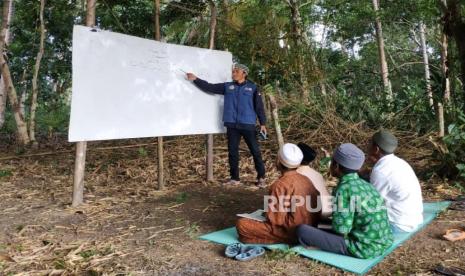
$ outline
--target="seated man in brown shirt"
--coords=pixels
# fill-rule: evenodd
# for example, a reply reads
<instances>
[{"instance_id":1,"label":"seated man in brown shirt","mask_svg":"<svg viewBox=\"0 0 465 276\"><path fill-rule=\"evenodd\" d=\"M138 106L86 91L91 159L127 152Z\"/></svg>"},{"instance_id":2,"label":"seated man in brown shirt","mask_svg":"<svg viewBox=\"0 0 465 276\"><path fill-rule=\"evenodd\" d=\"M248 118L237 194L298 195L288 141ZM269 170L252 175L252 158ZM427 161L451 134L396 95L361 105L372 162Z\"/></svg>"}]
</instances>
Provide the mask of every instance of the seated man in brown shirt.
<instances>
[{"instance_id":1,"label":"seated man in brown shirt","mask_svg":"<svg viewBox=\"0 0 465 276\"><path fill-rule=\"evenodd\" d=\"M295 232L295 228L300 224L305 224L312 225L316 227L320 219L321 214L321 210L318 210L317 202L319 194L310 179L298 173L296 170L301 164L303 157L302 151L296 145L287 143L278 151L277 168L281 173L281 177L272 184L270 188L269 196L265 197L265 212L266 221L262 222L246 218L242 218L237 221L236 228L241 242L252 244L261 244L284 243L293 244L297 242Z\"/></svg>"}]
</instances>

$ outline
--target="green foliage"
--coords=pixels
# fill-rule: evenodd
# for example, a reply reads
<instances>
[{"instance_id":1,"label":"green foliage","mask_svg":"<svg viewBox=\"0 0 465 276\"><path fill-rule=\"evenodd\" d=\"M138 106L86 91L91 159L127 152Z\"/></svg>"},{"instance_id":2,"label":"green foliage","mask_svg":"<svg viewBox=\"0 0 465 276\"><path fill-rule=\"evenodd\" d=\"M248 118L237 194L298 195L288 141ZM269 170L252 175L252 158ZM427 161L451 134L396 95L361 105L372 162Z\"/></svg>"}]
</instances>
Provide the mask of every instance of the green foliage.
<instances>
[{"instance_id":1,"label":"green foliage","mask_svg":"<svg viewBox=\"0 0 465 276\"><path fill-rule=\"evenodd\" d=\"M98 253L94 250L86 250L81 252L80 251L79 255L86 260L87 260L93 256L97 254Z\"/></svg>"},{"instance_id":2,"label":"green foliage","mask_svg":"<svg viewBox=\"0 0 465 276\"><path fill-rule=\"evenodd\" d=\"M200 232L200 226L195 222L191 224L190 224L187 230L185 231L189 237L193 239L194 239L195 237L196 239Z\"/></svg>"},{"instance_id":3,"label":"green foliage","mask_svg":"<svg viewBox=\"0 0 465 276\"><path fill-rule=\"evenodd\" d=\"M56 132L62 133L67 131L68 127L70 112L70 106L62 102L58 102L54 103L50 101L44 101L43 103L38 105L36 112L36 131L40 134L47 134L51 133ZM13 115L10 111L6 113L5 123L1 129L0 127L0 133L13 133L16 131L16 127ZM28 114L26 114L26 118L28 121Z\"/></svg>"},{"instance_id":4,"label":"green foliage","mask_svg":"<svg viewBox=\"0 0 465 276\"><path fill-rule=\"evenodd\" d=\"M297 253L289 249L287 250L271 250L271 252L270 253L266 255L266 259L272 261L278 261L280 260L289 261L293 258L297 257L298 255Z\"/></svg>"},{"instance_id":5,"label":"green foliage","mask_svg":"<svg viewBox=\"0 0 465 276\"><path fill-rule=\"evenodd\" d=\"M330 171L329 170L329 169L331 161L331 157L323 157L325 158L321 158L319 162L319 169L318 169L320 173L324 174Z\"/></svg>"},{"instance_id":6,"label":"green foliage","mask_svg":"<svg viewBox=\"0 0 465 276\"><path fill-rule=\"evenodd\" d=\"M247 1L215 1L218 12L215 48L232 52L234 61L248 64L251 70L249 78L260 85L273 84L264 88L267 93L276 93L278 86L285 100L296 99L302 91L304 77L308 83L311 105L300 104L286 107L280 111L283 119L282 127L286 130L289 122L285 119L296 112L312 117L305 127L311 128L319 126L324 112L334 112L343 119L350 122L363 122L373 128L385 127L392 129L415 131L421 134L437 130L436 111L430 107L426 96L421 47L418 42L419 37L418 24L424 22L427 28L426 37L429 55L432 88L436 102L442 101L445 81L441 71L441 46L438 38L443 30L441 23L442 11L439 7L439 1L431 0L405 1L401 0L381 0L378 15L383 25L383 34L390 78L394 94L392 102L387 102L380 75L378 47L374 29L375 15L371 1L360 0L346 1L296 1L299 8L300 18L297 23L302 31L301 38L293 32L294 23L292 9L285 0L251 0ZM45 51L39 73L39 93L36 128L39 134L67 131L69 119L69 103L71 83L72 30L74 24L83 24L85 16L85 1L75 0L56 0L46 4L45 13L46 36ZM26 120L29 115L32 73L39 44L39 1L16 0L14 16L11 26L12 40L6 51L13 78L18 94L26 93ZM209 2L200 0L181 0L177 1L161 1L160 25L163 38L166 42L208 48L210 11ZM97 1L96 22L100 28L151 39L154 37L154 0L103 0ZM463 89L457 77L460 72L458 53L455 43L451 40L449 49L452 101L449 108L463 109L465 97L460 93ZM461 170L458 149L462 144L450 134L444 139L450 152L445 163L456 171ZM6 114L6 121L0 132L14 134L17 129L9 105ZM446 116L447 124L453 123L458 129L461 124L454 116ZM328 92L328 97L320 94L320 84L324 84ZM142 157L148 156L142 147L137 153ZM187 195L176 200L180 202L186 201ZM322 33L322 40L317 39L317 33Z\"/></svg>"},{"instance_id":7,"label":"green foliage","mask_svg":"<svg viewBox=\"0 0 465 276\"><path fill-rule=\"evenodd\" d=\"M446 169L451 171L450 175L454 176L465 183L465 114L460 112L455 123L448 126L448 134L444 137L443 141L446 147L446 151L442 159L443 164L441 165Z\"/></svg>"},{"instance_id":8,"label":"green foliage","mask_svg":"<svg viewBox=\"0 0 465 276\"><path fill-rule=\"evenodd\" d=\"M148 155L147 150L146 152L145 148L141 147L139 148L138 149L138 155L141 157L147 157Z\"/></svg>"},{"instance_id":9,"label":"green foliage","mask_svg":"<svg viewBox=\"0 0 465 276\"><path fill-rule=\"evenodd\" d=\"M65 269L66 267L66 263L63 259L59 259L55 261L53 265L55 269L62 270L60 269Z\"/></svg>"},{"instance_id":10,"label":"green foliage","mask_svg":"<svg viewBox=\"0 0 465 276\"><path fill-rule=\"evenodd\" d=\"M178 204L186 202L189 196L188 197L188 193L184 192L182 192L177 195L175 200Z\"/></svg>"},{"instance_id":11,"label":"green foliage","mask_svg":"<svg viewBox=\"0 0 465 276\"><path fill-rule=\"evenodd\" d=\"M53 107L49 107L41 104L37 110L37 130L43 133L58 132L62 133L68 131L68 126L70 111L70 107L64 104L60 104Z\"/></svg>"},{"instance_id":12,"label":"green foliage","mask_svg":"<svg viewBox=\"0 0 465 276\"><path fill-rule=\"evenodd\" d=\"M12 172L9 170L2 170L4 169L0 170L0 178L12 176Z\"/></svg>"}]
</instances>

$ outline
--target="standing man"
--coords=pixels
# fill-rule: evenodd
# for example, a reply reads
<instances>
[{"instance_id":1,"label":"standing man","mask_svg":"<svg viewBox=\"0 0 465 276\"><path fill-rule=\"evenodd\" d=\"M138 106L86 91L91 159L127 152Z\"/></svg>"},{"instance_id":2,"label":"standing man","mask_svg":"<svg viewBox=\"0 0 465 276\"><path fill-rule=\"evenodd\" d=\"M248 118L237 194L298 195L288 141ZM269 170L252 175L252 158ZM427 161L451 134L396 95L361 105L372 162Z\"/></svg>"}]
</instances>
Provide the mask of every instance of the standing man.
<instances>
[{"instance_id":1,"label":"standing man","mask_svg":"<svg viewBox=\"0 0 465 276\"><path fill-rule=\"evenodd\" d=\"M265 167L261 155L259 145L257 141L255 129L257 116L260 124L260 129L266 136L266 119L261 94L258 90L255 84L246 79L249 72L248 67L242 64L235 64L232 71L232 82L212 84L204 80L200 79L192 73L187 73L187 79L191 81L201 90L208 93L224 95L224 106L223 119L224 125L227 129L227 133L230 171L230 180L225 184L229 186L240 184L239 169L239 146L241 137L243 137L253 157L256 171L257 171L257 180L256 185L260 187L266 187L265 178Z\"/></svg>"}]
</instances>

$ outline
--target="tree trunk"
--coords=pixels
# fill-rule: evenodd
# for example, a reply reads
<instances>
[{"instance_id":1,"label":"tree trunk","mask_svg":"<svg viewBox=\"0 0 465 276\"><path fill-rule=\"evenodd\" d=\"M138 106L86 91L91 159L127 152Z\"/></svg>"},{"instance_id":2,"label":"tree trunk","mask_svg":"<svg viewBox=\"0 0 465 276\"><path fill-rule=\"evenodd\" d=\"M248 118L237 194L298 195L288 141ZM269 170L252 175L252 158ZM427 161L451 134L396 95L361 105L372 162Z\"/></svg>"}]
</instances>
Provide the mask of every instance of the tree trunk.
<instances>
[{"instance_id":1,"label":"tree trunk","mask_svg":"<svg viewBox=\"0 0 465 276\"><path fill-rule=\"evenodd\" d=\"M6 42L6 35L9 28L9 24L8 20L2 20L2 26L0 36L0 64L2 77L8 96L17 127L18 139L21 145L25 145L29 144L29 137L27 131L27 126L24 119L21 115L19 109L19 104L16 90L14 86L9 67L4 55L4 50ZM4 0L3 5L3 9L2 18L8 18L10 12L9 10L11 6L10 0Z\"/></svg>"},{"instance_id":2,"label":"tree trunk","mask_svg":"<svg viewBox=\"0 0 465 276\"><path fill-rule=\"evenodd\" d=\"M294 57L296 62L297 69L299 73L301 87L300 90L300 98L304 103L308 103L309 99L309 83L307 77L305 68L303 62L303 57L300 52L304 40L306 43L306 35L302 32L301 25L301 19L298 0L287 0L291 13L291 36L293 43L291 47L291 52L294 53Z\"/></svg>"},{"instance_id":3,"label":"tree trunk","mask_svg":"<svg viewBox=\"0 0 465 276\"><path fill-rule=\"evenodd\" d=\"M461 11L464 7L463 1L459 0L442 0L441 3L443 8L444 14L443 21L444 19L444 32L450 37L454 38L457 46L461 70L461 78L463 94L465 100L465 31L465 17L461 15Z\"/></svg>"},{"instance_id":4,"label":"tree trunk","mask_svg":"<svg viewBox=\"0 0 465 276\"><path fill-rule=\"evenodd\" d=\"M432 90L430 82L430 78L429 61L427 49L426 38L426 27L424 23L420 22L419 26L420 38L422 50L424 65L425 74L426 92L429 102L430 107L434 107L434 103Z\"/></svg>"},{"instance_id":5,"label":"tree trunk","mask_svg":"<svg viewBox=\"0 0 465 276\"><path fill-rule=\"evenodd\" d=\"M45 0L40 0L40 9L39 13L40 23L40 43L39 50L37 54L36 61L34 68L34 72L32 82L32 92L30 112L29 131L29 135L32 143L35 147L37 144L35 136L35 116L37 107L38 85L38 77L42 56L43 58L44 51L45 33L44 14Z\"/></svg>"},{"instance_id":6,"label":"tree trunk","mask_svg":"<svg viewBox=\"0 0 465 276\"><path fill-rule=\"evenodd\" d=\"M445 103L447 104L450 100L450 80L449 76L448 59L448 39L447 35L443 32L441 35L441 69L444 81L444 90L443 94L444 102Z\"/></svg>"},{"instance_id":7,"label":"tree trunk","mask_svg":"<svg viewBox=\"0 0 465 276\"><path fill-rule=\"evenodd\" d=\"M209 4L211 13L210 22L210 30L209 45L209 49L214 49L215 45L215 36L217 21L217 9L214 1L213 0L209 0Z\"/></svg>"},{"instance_id":8,"label":"tree trunk","mask_svg":"<svg viewBox=\"0 0 465 276\"><path fill-rule=\"evenodd\" d=\"M379 10L378 0L372 0L375 13L376 13L375 20L375 25L376 35L378 46L380 62L380 67L384 90L386 91L388 100L392 100L393 98L392 89L388 74L389 74L387 62L385 54L383 34L382 31L382 26L380 18L378 14Z\"/></svg>"},{"instance_id":9,"label":"tree trunk","mask_svg":"<svg viewBox=\"0 0 465 276\"><path fill-rule=\"evenodd\" d=\"M89 27L94 27L95 25L96 17L95 12L96 14L96 0L87 0L86 9L86 26Z\"/></svg>"},{"instance_id":10,"label":"tree trunk","mask_svg":"<svg viewBox=\"0 0 465 276\"><path fill-rule=\"evenodd\" d=\"M7 90L0 71L0 127L1 129L5 121L5 115L7 96ZM5 44L8 45L10 41L10 37L9 26L10 24L13 11L13 1L9 1L8 16L7 14L6 21L6 27L7 25L5 32ZM1 17L4 18L6 17Z\"/></svg>"},{"instance_id":11,"label":"tree trunk","mask_svg":"<svg viewBox=\"0 0 465 276\"><path fill-rule=\"evenodd\" d=\"M25 105L27 97L27 89L26 72L26 67L23 71L23 74L21 79L20 86L22 86L22 91L20 97L20 113L23 118L26 118Z\"/></svg>"},{"instance_id":12,"label":"tree trunk","mask_svg":"<svg viewBox=\"0 0 465 276\"><path fill-rule=\"evenodd\" d=\"M213 151L214 143L213 135L208 133L207 138L207 146L206 169L206 181L213 181L214 179L213 169L214 155ZM215 39L217 20L217 8L213 0L209 0L208 3L209 3L211 15L210 20L210 30L209 45L209 49L215 49Z\"/></svg>"},{"instance_id":13,"label":"tree trunk","mask_svg":"<svg viewBox=\"0 0 465 276\"><path fill-rule=\"evenodd\" d=\"M160 41L161 38L160 33L160 23L159 19L160 15L160 0L155 0L155 16L154 20L155 28L155 40Z\"/></svg>"},{"instance_id":14,"label":"tree trunk","mask_svg":"<svg viewBox=\"0 0 465 276\"><path fill-rule=\"evenodd\" d=\"M9 28L10 22L11 24L11 19L13 15L14 9L14 1L12 0L10 2L9 0L8 14L6 18L7 18L7 28L5 32L5 44L8 45L10 44L11 40L11 34Z\"/></svg>"},{"instance_id":15,"label":"tree trunk","mask_svg":"<svg viewBox=\"0 0 465 276\"><path fill-rule=\"evenodd\" d=\"M438 116L439 130L439 134L438 132L439 137L444 137L445 133L445 129L444 114L444 109L442 103L438 103Z\"/></svg>"},{"instance_id":16,"label":"tree trunk","mask_svg":"<svg viewBox=\"0 0 465 276\"><path fill-rule=\"evenodd\" d=\"M299 0L287 0L286 1L290 8L291 12L291 35L294 45L292 51L296 54L298 71L299 71L301 86L301 98L305 104L309 102L310 89L310 85L307 74L308 70L305 69L305 65L304 61L302 57L304 56L301 52L303 45L309 51L311 50L307 48L309 40L305 31L302 30L302 20L299 9ZM314 54L312 52L311 57L311 61L313 64L314 69L319 77L318 82L319 87L322 94L326 94L326 87L322 78L321 70L318 65Z\"/></svg>"},{"instance_id":17,"label":"tree trunk","mask_svg":"<svg viewBox=\"0 0 465 276\"><path fill-rule=\"evenodd\" d=\"M1 72L0 74L0 129L2 128L4 123L5 123L5 111L6 107L7 93L5 87L5 85L1 76Z\"/></svg>"},{"instance_id":18,"label":"tree trunk","mask_svg":"<svg viewBox=\"0 0 465 276\"><path fill-rule=\"evenodd\" d=\"M83 202L84 182L85 166L87 145L87 141L81 141L76 144L75 166L74 175L73 191L72 206L75 207L81 205ZM87 0L86 5L86 27L95 27L95 14L96 0Z\"/></svg>"}]
</instances>

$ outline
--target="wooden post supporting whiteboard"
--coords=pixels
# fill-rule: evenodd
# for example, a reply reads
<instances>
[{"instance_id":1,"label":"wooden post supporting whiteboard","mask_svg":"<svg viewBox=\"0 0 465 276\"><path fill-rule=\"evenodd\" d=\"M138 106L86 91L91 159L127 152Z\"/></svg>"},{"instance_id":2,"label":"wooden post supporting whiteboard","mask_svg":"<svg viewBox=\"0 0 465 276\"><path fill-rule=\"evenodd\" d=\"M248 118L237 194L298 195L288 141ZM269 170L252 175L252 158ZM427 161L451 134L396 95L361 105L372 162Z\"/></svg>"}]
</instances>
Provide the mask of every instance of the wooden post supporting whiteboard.
<instances>
[{"instance_id":1,"label":"wooden post supporting whiteboard","mask_svg":"<svg viewBox=\"0 0 465 276\"><path fill-rule=\"evenodd\" d=\"M163 137L158 137L157 149L158 163L158 189L160 190L164 189L165 185L164 180L164 162L163 143Z\"/></svg>"},{"instance_id":2,"label":"wooden post supporting whiteboard","mask_svg":"<svg viewBox=\"0 0 465 276\"><path fill-rule=\"evenodd\" d=\"M75 207L83 203L84 184L85 164L86 156L87 142L82 140L81 142L77 142L76 147L75 167L73 189L72 206ZM86 26L91 27L95 26L95 12L96 0L87 0L86 9Z\"/></svg>"},{"instance_id":3,"label":"wooden post supporting whiteboard","mask_svg":"<svg viewBox=\"0 0 465 276\"><path fill-rule=\"evenodd\" d=\"M160 190L164 189L165 185L164 180L164 160L163 141L163 137L158 137L157 141L157 146L158 168L158 189ZM155 7L155 12L154 10L155 18L154 16L155 26L155 40L160 41L161 39L159 18L160 14L160 0L156 0L154 1Z\"/></svg>"},{"instance_id":4,"label":"wooden post supporting whiteboard","mask_svg":"<svg viewBox=\"0 0 465 276\"><path fill-rule=\"evenodd\" d=\"M83 203L84 180L85 169L85 165L86 153L87 144L84 140L84 142L78 142L76 145L76 156L75 161L74 180L72 206L75 207Z\"/></svg>"},{"instance_id":5,"label":"wooden post supporting whiteboard","mask_svg":"<svg viewBox=\"0 0 465 276\"><path fill-rule=\"evenodd\" d=\"M207 138L207 146L206 169L206 180L209 181L213 181L214 178L213 173L213 150L214 144L213 135L208 133ZM215 32L217 21L217 9L214 1L210 0L209 2L211 14L210 23L210 34L209 49L214 49Z\"/></svg>"}]
</instances>

